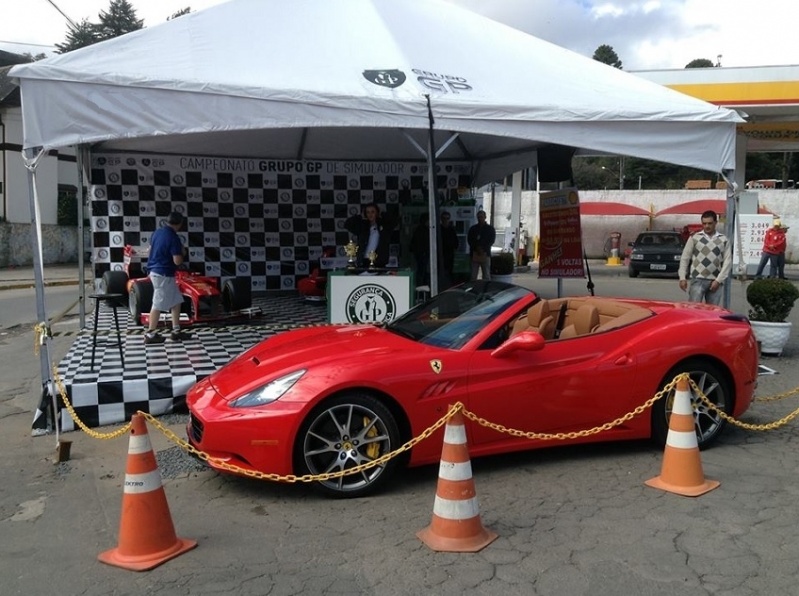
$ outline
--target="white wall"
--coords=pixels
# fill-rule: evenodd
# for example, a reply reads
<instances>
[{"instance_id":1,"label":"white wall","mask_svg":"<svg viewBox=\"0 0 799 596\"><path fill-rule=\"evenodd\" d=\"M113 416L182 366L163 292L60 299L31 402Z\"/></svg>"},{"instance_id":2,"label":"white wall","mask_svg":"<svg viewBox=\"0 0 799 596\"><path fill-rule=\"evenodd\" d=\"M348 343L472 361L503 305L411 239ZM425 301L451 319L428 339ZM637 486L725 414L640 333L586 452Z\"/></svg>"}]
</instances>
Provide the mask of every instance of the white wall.
<instances>
[{"instance_id":1,"label":"white wall","mask_svg":"<svg viewBox=\"0 0 799 596\"><path fill-rule=\"evenodd\" d=\"M655 212L677 204L703 199L726 199L726 190L613 190L579 191L580 200L588 202L611 201L633 205L646 210L653 208ZM586 254L592 258L604 258L603 249L605 241L611 232L621 232L623 247L649 226L649 218L641 216L582 216L581 223ZM790 262L799 262L799 189L778 190L774 189L760 189L755 191L760 205L779 215L785 225L789 226L786 260ZM497 230L503 230L509 223L507 216L511 210L511 191L495 191L493 209L490 192L482 197L482 205L489 216L490 222ZM533 191L523 191L521 205L522 225L531 239L538 234L537 194ZM676 215L654 218L654 229L680 229L685 225L699 223L699 215ZM532 254L532 240L528 245L528 254Z\"/></svg>"},{"instance_id":2,"label":"white wall","mask_svg":"<svg viewBox=\"0 0 799 596\"><path fill-rule=\"evenodd\" d=\"M57 224L57 192L59 183L77 185L77 169L74 162L59 160L57 156L47 156L42 158L36 172L40 210L41 224L52 225ZM6 168L4 186L6 212L2 214L9 223L30 223L28 176L20 151L16 150L5 151ZM21 108L11 108L3 109L2 120L5 126L5 143L22 147L23 139ZM75 155L70 148L58 152L63 156Z\"/></svg>"}]
</instances>

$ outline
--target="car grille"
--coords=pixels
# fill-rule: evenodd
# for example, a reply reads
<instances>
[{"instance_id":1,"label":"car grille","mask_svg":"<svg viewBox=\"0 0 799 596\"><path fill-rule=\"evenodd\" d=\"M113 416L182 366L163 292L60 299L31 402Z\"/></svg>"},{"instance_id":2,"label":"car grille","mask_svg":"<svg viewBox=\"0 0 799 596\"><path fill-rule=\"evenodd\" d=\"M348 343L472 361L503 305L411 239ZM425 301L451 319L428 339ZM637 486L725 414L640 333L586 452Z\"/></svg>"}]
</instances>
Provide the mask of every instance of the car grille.
<instances>
[{"instance_id":1,"label":"car grille","mask_svg":"<svg viewBox=\"0 0 799 596\"><path fill-rule=\"evenodd\" d=\"M189 430L190 434L190 438L196 443L201 443L202 441L204 428L202 422L192 415L190 414Z\"/></svg>"}]
</instances>

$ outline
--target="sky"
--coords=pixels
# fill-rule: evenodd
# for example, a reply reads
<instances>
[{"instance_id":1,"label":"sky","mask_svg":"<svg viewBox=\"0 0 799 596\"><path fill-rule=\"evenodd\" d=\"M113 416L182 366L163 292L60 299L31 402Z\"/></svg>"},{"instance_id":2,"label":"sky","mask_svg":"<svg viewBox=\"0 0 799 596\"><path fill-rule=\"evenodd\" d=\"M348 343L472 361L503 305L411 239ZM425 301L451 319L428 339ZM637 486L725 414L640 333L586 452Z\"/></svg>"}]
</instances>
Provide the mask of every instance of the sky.
<instances>
[{"instance_id":1,"label":"sky","mask_svg":"<svg viewBox=\"0 0 799 596\"><path fill-rule=\"evenodd\" d=\"M799 0L758 0L737 11L738 3L720 0L446 0L586 56L591 56L599 45L610 45L622 61L624 70L681 69L694 59L705 58L724 67L733 67L799 64L799 44L794 37L799 19ZM107 9L111 0L0 0L0 49L18 53L49 53L55 43L64 43L69 24L54 5L76 23L84 19L98 23L98 13ZM146 27L158 24L174 13L188 6L196 12L225 0L129 0Z\"/></svg>"}]
</instances>

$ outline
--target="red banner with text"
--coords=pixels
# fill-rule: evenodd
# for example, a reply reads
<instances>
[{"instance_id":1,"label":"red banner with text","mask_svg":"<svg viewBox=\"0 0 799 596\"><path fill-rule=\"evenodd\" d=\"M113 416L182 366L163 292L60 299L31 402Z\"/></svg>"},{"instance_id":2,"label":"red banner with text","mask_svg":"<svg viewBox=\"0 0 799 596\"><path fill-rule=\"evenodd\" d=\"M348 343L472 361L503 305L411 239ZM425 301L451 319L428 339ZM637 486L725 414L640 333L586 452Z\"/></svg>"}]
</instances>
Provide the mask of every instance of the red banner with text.
<instances>
[{"instance_id":1,"label":"red banner with text","mask_svg":"<svg viewBox=\"0 0 799 596\"><path fill-rule=\"evenodd\" d=\"M580 219L578 191L572 188L541 193L539 206L540 224L539 277L554 278L581 278L585 276Z\"/></svg>"}]
</instances>

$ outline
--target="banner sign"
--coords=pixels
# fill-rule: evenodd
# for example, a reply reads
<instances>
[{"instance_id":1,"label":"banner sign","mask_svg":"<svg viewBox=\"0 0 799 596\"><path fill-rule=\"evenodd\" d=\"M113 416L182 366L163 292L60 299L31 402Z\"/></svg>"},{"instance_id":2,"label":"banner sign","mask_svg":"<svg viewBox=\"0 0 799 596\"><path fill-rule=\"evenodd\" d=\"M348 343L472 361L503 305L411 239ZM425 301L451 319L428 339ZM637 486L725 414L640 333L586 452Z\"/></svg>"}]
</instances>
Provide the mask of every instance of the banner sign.
<instances>
[{"instance_id":1,"label":"banner sign","mask_svg":"<svg viewBox=\"0 0 799 596\"><path fill-rule=\"evenodd\" d=\"M194 271L222 279L248 278L253 292L294 290L298 280L309 275L327 247L335 247L337 257L344 257L343 248L351 238L343 224L349 216L360 213L365 204L375 202L381 210L400 216L403 208L416 203L425 206L428 200L427 165L423 162L290 160L112 153L94 153L91 164L91 194L92 260L95 278L99 280L107 270L123 270L125 245L146 249L152 233L163 225L170 211L183 213L186 222L179 233ZM439 162L436 183L443 204L457 204L461 189L471 187L471 166L467 163ZM390 258L396 259L400 254L399 230L390 245Z\"/></svg>"},{"instance_id":2,"label":"banner sign","mask_svg":"<svg viewBox=\"0 0 799 596\"><path fill-rule=\"evenodd\" d=\"M540 222L539 277L552 278L581 278L585 276L581 231L578 193L575 188L540 193Z\"/></svg>"}]
</instances>

